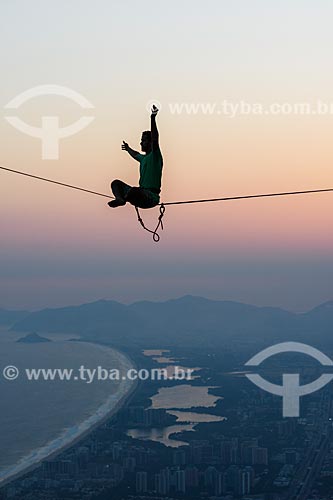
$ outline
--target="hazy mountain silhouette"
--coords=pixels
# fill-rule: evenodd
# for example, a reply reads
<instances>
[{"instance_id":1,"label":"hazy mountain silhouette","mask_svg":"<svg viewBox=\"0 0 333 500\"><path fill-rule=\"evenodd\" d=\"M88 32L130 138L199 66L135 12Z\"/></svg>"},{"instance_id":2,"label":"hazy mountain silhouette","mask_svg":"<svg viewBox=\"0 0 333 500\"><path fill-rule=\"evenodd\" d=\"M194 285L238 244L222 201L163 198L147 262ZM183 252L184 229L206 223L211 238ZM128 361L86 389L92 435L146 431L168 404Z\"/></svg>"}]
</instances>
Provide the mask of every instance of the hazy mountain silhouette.
<instances>
[{"instance_id":1,"label":"hazy mountain silhouette","mask_svg":"<svg viewBox=\"0 0 333 500\"><path fill-rule=\"evenodd\" d=\"M333 340L333 301L328 301L301 315L300 316L300 321L302 329L303 329L304 335L309 336L313 332L319 332L322 341L328 341Z\"/></svg>"},{"instance_id":2,"label":"hazy mountain silhouette","mask_svg":"<svg viewBox=\"0 0 333 500\"><path fill-rule=\"evenodd\" d=\"M117 332L128 335L133 333L140 325L140 318L136 317L125 305L112 301L101 300L96 302L75 306L56 309L45 309L41 311L32 313L26 318L14 324L12 329L18 331L42 331L52 333L76 333L85 336L94 336L97 338L112 332Z\"/></svg>"},{"instance_id":3,"label":"hazy mountain silhouette","mask_svg":"<svg viewBox=\"0 0 333 500\"><path fill-rule=\"evenodd\" d=\"M205 338L214 341L220 338L225 338L232 336L242 337L254 331L271 333L279 331L292 323L295 315L281 309L260 307L229 301L215 301L199 297L185 296L181 298L160 303L147 302L138 302L128 306L160 332L167 329L169 336L172 329L176 335L182 334L182 339L193 339L193 336L205 334Z\"/></svg>"},{"instance_id":4,"label":"hazy mountain silhouette","mask_svg":"<svg viewBox=\"0 0 333 500\"><path fill-rule=\"evenodd\" d=\"M15 311L7 310L0 308L0 325L10 325L26 317L30 314L32 314L27 311Z\"/></svg>"},{"instance_id":5,"label":"hazy mountain silhouette","mask_svg":"<svg viewBox=\"0 0 333 500\"><path fill-rule=\"evenodd\" d=\"M16 341L16 342L21 343L35 343L52 342L50 339L43 337L34 332L33 332L21 338Z\"/></svg>"},{"instance_id":6,"label":"hazy mountain silhouette","mask_svg":"<svg viewBox=\"0 0 333 500\"><path fill-rule=\"evenodd\" d=\"M28 331L70 333L76 333L92 340L107 341L121 343L133 342L133 344L166 345L191 343L193 345L218 345L232 339L244 342L253 342L268 343L289 340L307 341L312 340L330 340L330 333L333 322L333 302L327 302L306 313L299 314L272 307L259 307L231 301L215 301L199 297L185 296L180 298L163 302L144 301L126 305L113 301L103 300L78 306L44 310L32 313L27 317L15 323L12 329L16 331Z\"/></svg>"}]
</instances>

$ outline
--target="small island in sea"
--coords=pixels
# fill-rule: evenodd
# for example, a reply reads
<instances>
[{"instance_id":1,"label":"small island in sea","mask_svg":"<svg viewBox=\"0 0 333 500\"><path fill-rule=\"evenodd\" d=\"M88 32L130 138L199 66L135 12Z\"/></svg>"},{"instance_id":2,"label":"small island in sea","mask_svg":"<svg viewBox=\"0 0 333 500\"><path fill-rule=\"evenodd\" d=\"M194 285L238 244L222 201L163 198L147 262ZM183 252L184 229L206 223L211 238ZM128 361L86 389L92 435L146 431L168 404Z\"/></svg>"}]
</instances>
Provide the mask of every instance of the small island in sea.
<instances>
[{"instance_id":1,"label":"small island in sea","mask_svg":"<svg viewBox=\"0 0 333 500\"><path fill-rule=\"evenodd\" d=\"M43 337L38 334L34 332L33 332L21 338L16 341L16 342L25 343L35 343L48 342L52 342L50 339Z\"/></svg>"}]
</instances>

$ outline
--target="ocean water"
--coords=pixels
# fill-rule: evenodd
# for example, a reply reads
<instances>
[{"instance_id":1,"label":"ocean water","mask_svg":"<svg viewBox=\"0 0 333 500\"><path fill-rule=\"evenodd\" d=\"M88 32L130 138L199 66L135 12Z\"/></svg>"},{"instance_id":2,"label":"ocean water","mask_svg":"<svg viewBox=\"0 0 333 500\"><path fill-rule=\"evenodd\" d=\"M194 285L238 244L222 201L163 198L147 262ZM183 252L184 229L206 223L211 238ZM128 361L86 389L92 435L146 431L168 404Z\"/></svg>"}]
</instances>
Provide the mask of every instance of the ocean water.
<instances>
[{"instance_id":1,"label":"ocean water","mask_svg":"<svg viewBox=\"0 0 333 500\"><path fill-rule=\"evenodd\" d=\"M80 380L79 368L82 366L91 370L101 367L106 370L117 369L122 377L128 369L132 367L128 358L118 352L106 347L84 342L74 342L66 340L66 336L51 336L56 340L46 343L16 343L16 338L25 336L3 331L0 331L0 389L1 401L0 424L0 482L30 466L76 438L113 410L122 400L131 389L134 383L129 380L95 380L88 384L87 372L82 372L87 380ZM24 370L34 368L73 369L72 380L28 380ZM7 380L3 374L3 369L11 364L19 369L19 376L14 380Z\"/></svg>"}]
</instances>

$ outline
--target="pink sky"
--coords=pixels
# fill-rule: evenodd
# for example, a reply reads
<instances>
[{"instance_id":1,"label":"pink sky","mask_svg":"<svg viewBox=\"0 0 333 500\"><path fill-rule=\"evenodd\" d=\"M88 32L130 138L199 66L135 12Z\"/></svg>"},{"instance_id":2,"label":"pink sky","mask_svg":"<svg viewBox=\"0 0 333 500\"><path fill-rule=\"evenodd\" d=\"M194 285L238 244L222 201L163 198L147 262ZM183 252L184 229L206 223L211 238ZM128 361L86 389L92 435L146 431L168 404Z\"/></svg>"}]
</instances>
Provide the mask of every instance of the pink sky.
<instances>
[{"instance_id":1,"label":"pink sky","mask_svg":"<svg viewBox=\"0 0 333 500\"><path fill-rule=\"evenodd\" d=\"M217 113L173 114L171 103L194 102L259 102L265 107L274 102L332 102L330 60L333 37L330 24L332 7L320 1L316 10L306 1L297 10L284 0L274 7L258 0L250 4L240 0L229 4L212 0L210 10L188 1L167 7L148 0L139 3L124 2L116 6L101 0L98 8L87 2L80 2L80 10L66 4L67 14L64 19L59 5L21 5L21 16L16 16L16 1L5 7L3 72L7 77L0 94L3 106L20 92L46 82L67 86L82 94L93 103L94 122L77 135L61 140L59 161L41 160L41 142L17 131L1 119L2 153L0 164L106 193L114 177L135 185L138 180L137 164L119 148L123 139L139 149L140 133L150 126L146 102L156 98L162 105L158 120L164 165L162 197L163 201L333 187L331 133L333 115L253 114L231 117ZM185 293L302 309L331 298L329 273L332 268L331 194L174 207L167 207L164 232L158 245L138 226L132 206L112 211L105 205L107 200L2 172L0 178L1 242L1 275L0 306L38 308L106 297L124 301L167 298ZM43 115L58 115L65 126L82 116L80 108L62 97L43 97L32 100L14 113L26 122L38 126ZM151 228L155 225L158 210L144 211L144 219ZM309 29L316 34L309 40Z\"/></svg>"}]
</instances>

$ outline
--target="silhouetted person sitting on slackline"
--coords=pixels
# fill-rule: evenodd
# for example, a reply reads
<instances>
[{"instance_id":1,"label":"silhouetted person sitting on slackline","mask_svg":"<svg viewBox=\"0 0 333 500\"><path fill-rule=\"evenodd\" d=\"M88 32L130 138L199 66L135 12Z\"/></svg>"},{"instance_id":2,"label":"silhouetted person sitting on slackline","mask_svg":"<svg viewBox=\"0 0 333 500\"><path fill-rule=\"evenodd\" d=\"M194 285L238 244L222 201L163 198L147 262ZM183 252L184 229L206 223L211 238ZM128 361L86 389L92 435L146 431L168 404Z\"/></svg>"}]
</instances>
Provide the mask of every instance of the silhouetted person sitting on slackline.
<instances>
[{"instance_id":1,"label":"silhouetted person sitting on slackline","mask_svg":"<svg viewBox=\"0 0 333 500\"><path fill-rule=\"evenodd\" d=\"M159 145L159 136L156 124L156 116L159 110L153 105L151 112L151 131L143 131L141 141L141 150L146 154L141 154L137 151L133 150L127 143L123 141L122 150L126 151L136 160L140 163L140 174L139 187L133 187L120 180L113 180L110 187L116 199L109 202L108 205L113 208L125 205L126 201L139 208L151 208L157 205L160 200L159 195L161 187L161 178L162 174L163 160Z\"/></svg>"}]
</instances>

